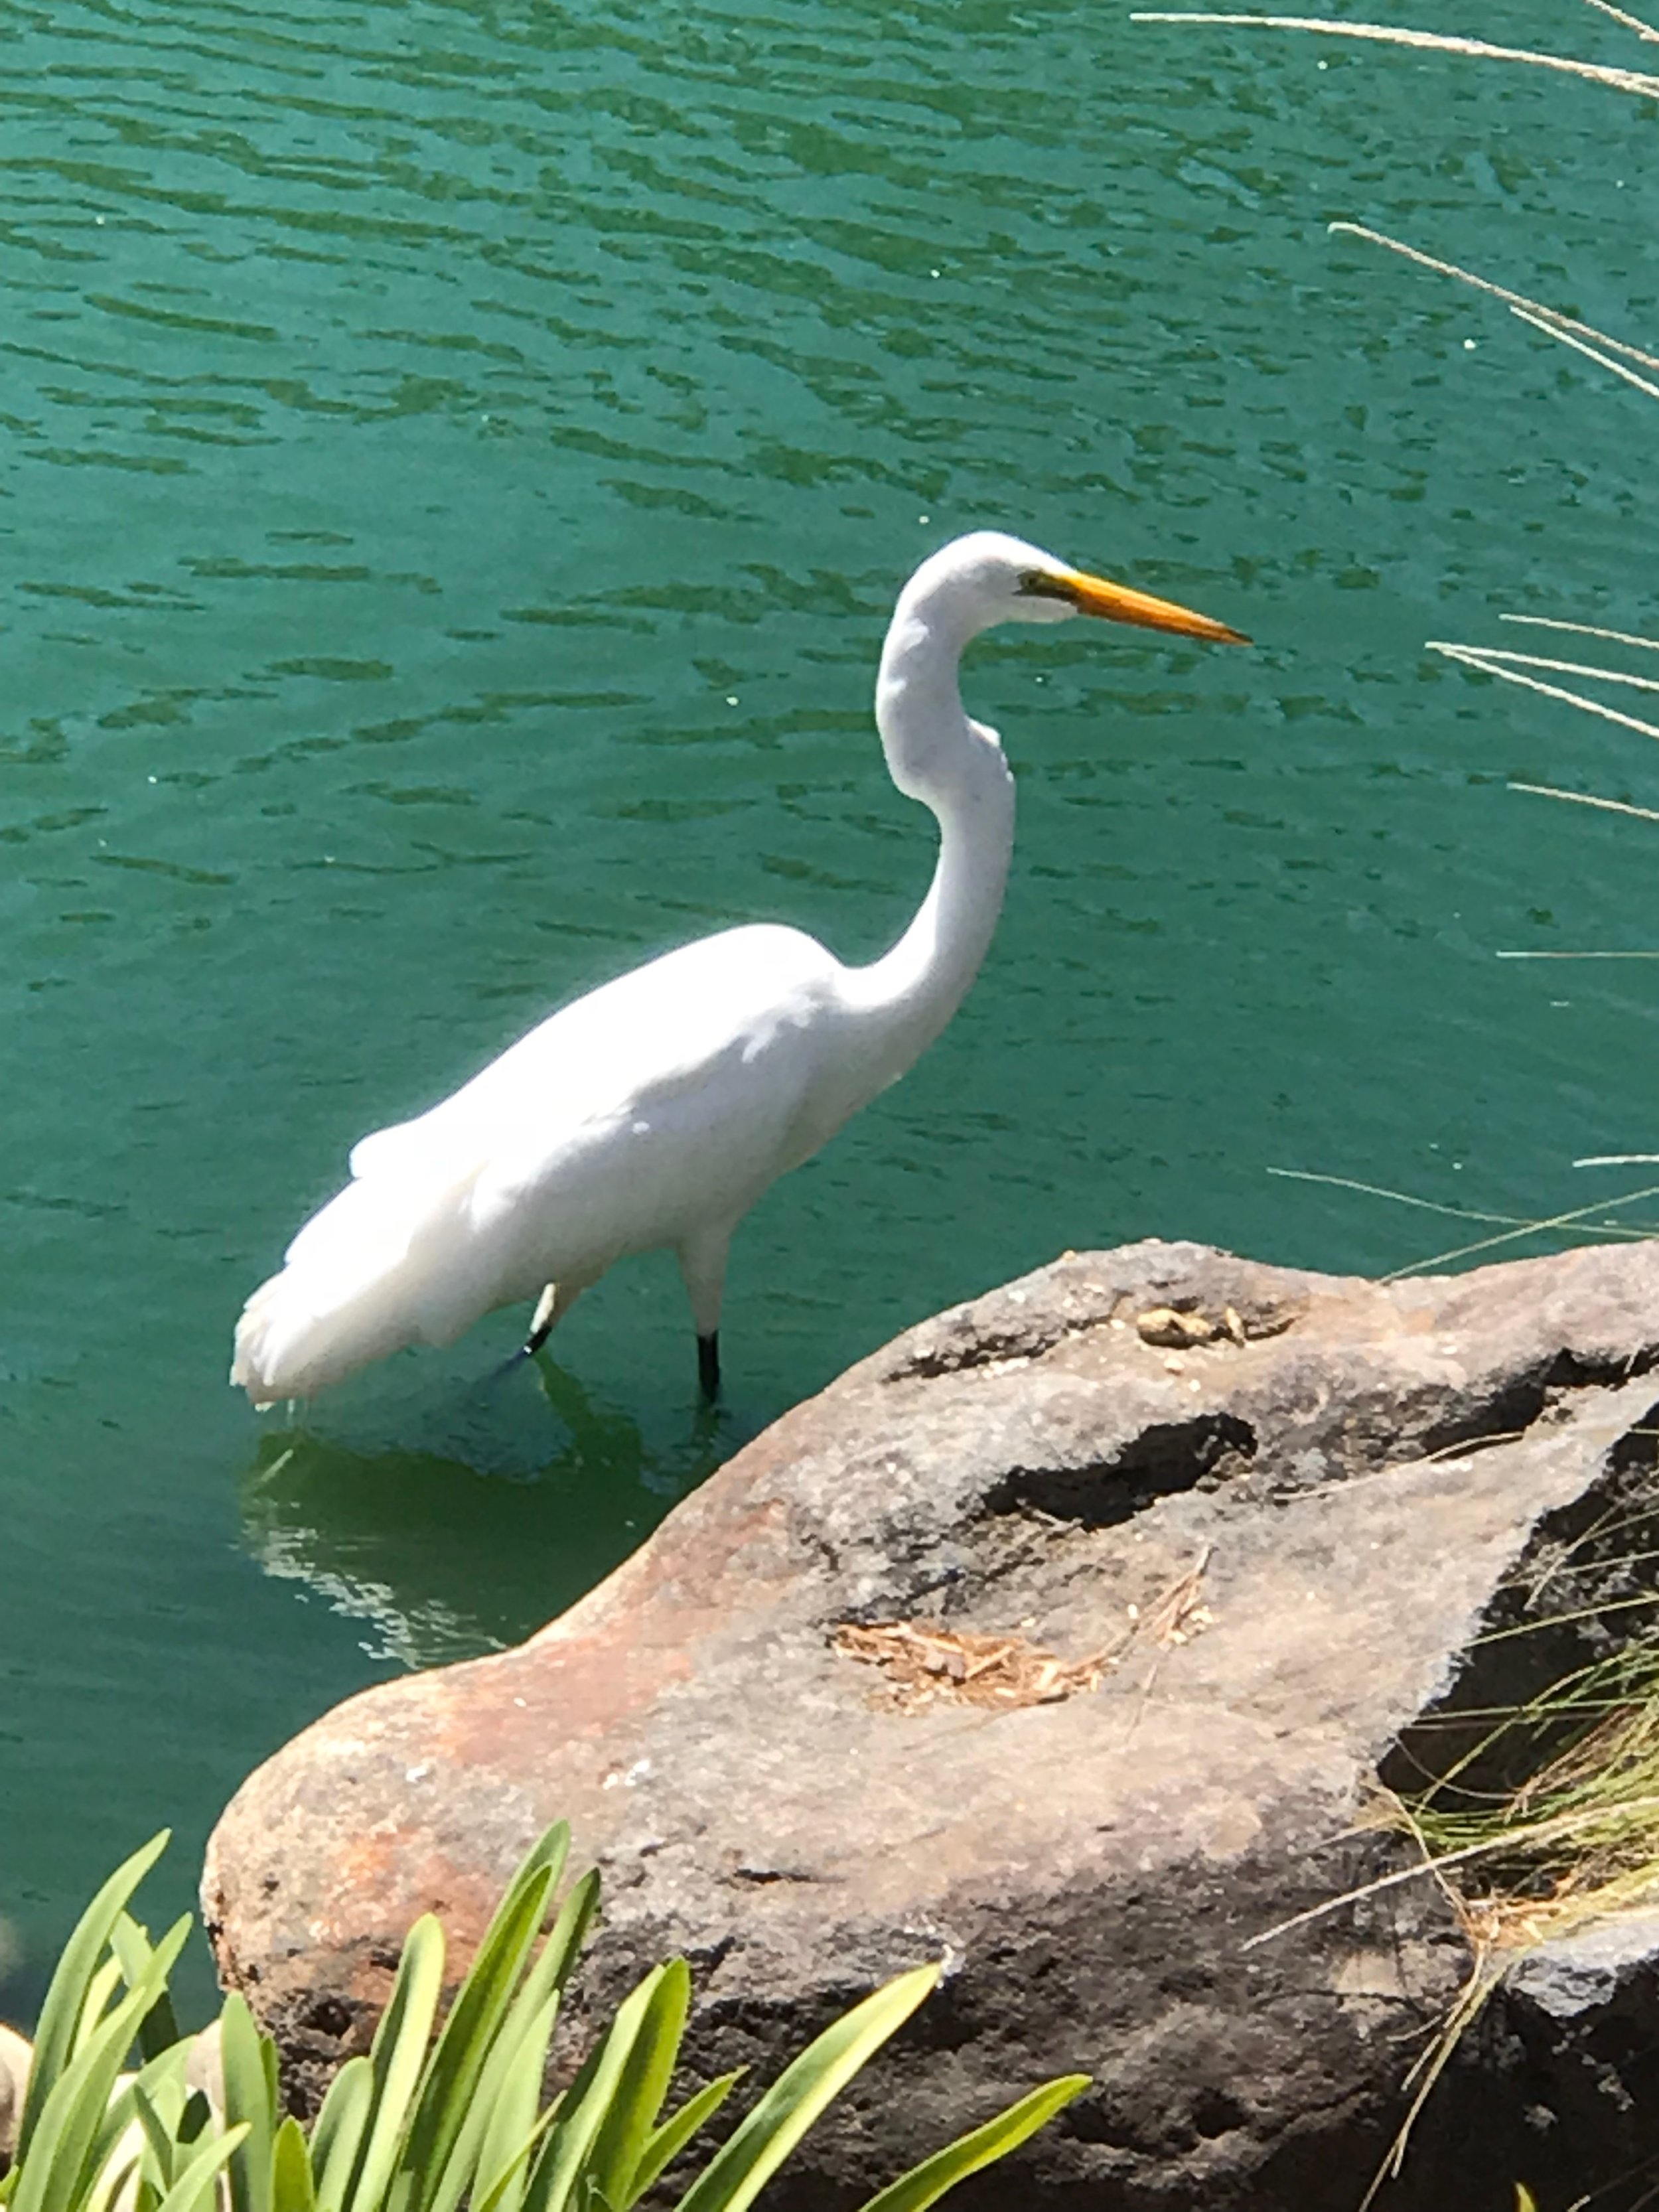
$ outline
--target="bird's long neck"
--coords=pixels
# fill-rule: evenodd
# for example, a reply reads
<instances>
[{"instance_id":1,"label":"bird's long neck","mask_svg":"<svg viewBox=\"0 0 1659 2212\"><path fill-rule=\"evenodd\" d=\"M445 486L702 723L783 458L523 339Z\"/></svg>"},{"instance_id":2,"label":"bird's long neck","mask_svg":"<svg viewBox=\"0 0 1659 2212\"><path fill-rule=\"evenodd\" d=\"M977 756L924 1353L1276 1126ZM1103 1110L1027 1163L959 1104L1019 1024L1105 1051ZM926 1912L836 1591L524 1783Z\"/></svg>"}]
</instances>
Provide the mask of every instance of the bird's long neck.
<instances>
[{"instance_id":1,"label":"bird's long neck","mask_svg":"<svg viewBox=\"0 0 1659 2212\"><path fill-rule=\"evenodd\" d=\"M961 653L975 629L945 593L918 592L914 584L899 601L884 650L877 688L877 719L890 774L900 790L927 805L939 821L940 847L932 886L911 924L885 957L848 975L849 994L869 1024L878 1087L902 1073L948 1024L971 983L993 937L1004 895L1013 838L1015 786L995 735L968 720L957 681Z\"/></svg>"}]
</instances>

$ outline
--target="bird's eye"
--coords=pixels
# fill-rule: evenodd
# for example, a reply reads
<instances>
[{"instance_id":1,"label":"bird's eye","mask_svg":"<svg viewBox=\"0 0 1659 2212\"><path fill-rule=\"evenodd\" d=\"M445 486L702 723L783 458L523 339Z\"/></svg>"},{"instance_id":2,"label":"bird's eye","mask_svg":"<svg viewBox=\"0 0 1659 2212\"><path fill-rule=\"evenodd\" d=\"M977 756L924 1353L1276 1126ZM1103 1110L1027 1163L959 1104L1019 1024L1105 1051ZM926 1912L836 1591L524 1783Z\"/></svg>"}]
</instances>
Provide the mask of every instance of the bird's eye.
<instances>
[{"instance_id":1,"label":"bird's eye","mask_svg":"<svg viewBox=\"0 0 1659 2212\"><path fill-rule=\"evenodd\" d=\"M1030 568L1021 574L1017 588L1018 595L1044 597L1069 602L1073 596L1065 581L1050 572Z\"/></svg>"}]
</instances>

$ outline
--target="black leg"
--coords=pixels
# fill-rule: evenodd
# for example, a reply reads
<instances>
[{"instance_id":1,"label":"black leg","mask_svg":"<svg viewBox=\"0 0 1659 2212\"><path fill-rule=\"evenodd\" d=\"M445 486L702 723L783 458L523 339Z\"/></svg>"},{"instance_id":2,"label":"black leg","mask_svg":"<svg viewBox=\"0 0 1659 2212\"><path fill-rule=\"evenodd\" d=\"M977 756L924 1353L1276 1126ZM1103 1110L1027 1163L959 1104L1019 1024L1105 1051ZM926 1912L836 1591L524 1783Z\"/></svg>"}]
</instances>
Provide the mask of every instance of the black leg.
<instances>
[{"instance_id":1,"label":"black leg","mask_svg":"<svg viewBox=\"0 0 1659 2212\"><path fill-rule=\"evenodd\" d=\"M522 1348L521 1357L533 1357L546 1341L558 1317L556 1285L549 1284L544 1291L536 1308L529 1334Z\"/></svg>"},{"instance_id":2,"label":"black leg","mask_svg":"<svg viewBox=\"0 0 1659 2212\"><path fill-rule=\"evenodd\" d=\"M697 1339L699 1382L703 1397L712 1403L720 1395L720 1376L718 1331L707 1335L699 1335Z\"/></svg>"}]
</instances>

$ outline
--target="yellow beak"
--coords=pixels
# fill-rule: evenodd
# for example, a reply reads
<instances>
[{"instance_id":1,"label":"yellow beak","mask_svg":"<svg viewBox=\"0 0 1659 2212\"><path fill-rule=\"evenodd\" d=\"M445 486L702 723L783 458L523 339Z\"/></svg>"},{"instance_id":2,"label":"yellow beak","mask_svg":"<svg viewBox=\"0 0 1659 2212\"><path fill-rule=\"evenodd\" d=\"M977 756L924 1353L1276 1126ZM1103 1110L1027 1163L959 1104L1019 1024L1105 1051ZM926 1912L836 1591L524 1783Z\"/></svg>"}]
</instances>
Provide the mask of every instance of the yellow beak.
<instances>
[{"instance_id":1,"label":"yellow beak","mask_svg":"<svg viewBox=\"0 0 1659 2212\"><path fill-rule=\"evenodd\" d=\"M1109 620L1216 642L1248 645L1251 639L1232 628L1178 605L1084 572L1067 569L1044 580L1043 588L1070 600L1081 612Z\"/></svg>"}]
</instances>

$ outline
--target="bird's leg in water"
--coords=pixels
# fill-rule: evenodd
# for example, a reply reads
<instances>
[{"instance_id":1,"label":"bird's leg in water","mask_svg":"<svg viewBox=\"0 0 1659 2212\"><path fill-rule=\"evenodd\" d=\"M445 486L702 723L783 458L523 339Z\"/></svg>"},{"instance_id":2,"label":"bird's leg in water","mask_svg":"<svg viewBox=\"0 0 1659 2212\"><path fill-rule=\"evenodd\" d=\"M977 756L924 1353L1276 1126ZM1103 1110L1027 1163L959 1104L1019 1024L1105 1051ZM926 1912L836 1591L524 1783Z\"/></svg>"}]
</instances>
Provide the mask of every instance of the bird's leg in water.
<instances>
[{"instance_id":1,"label":"bird's leg in water","mask_svg":"<svg viewBox=\"0 0 1659 2212\"><path fill-rule=\"evenodd\" d=\"M557 1284L549 1284L544 1287L536 1306L530 1329L522 1349L525 1357L532 1357L546 1341L555 1324L557 1304Z\"/></svg>"},{"instance_id":2,"label":"bird's leg in water","mask_svg":"<svg viewBox=\"0 0 1659 2212\"><path fill-rule=\"evenodd\" d=\"M703 1399L712 1403L718 1395L720 1385L719 1331L726 1267L732 1224L729 1222L700 1230L678 1247L678 1256L697 1337L699 1382Z\"/></svg>"},{"instance_id":3,"label":"bird's leg in water","mask_svg":"<svg viewBox=\"0 0 1659 2212\"><path fill-rule=\"evenodd\" d=\"M536 1307L529 1332L522 1349L521 1357L533 1357L542 1347L557 1323L569 1310L580 1293L580 1288L550 1283L544 1288Z\"/></svg>"}]
</instances>

